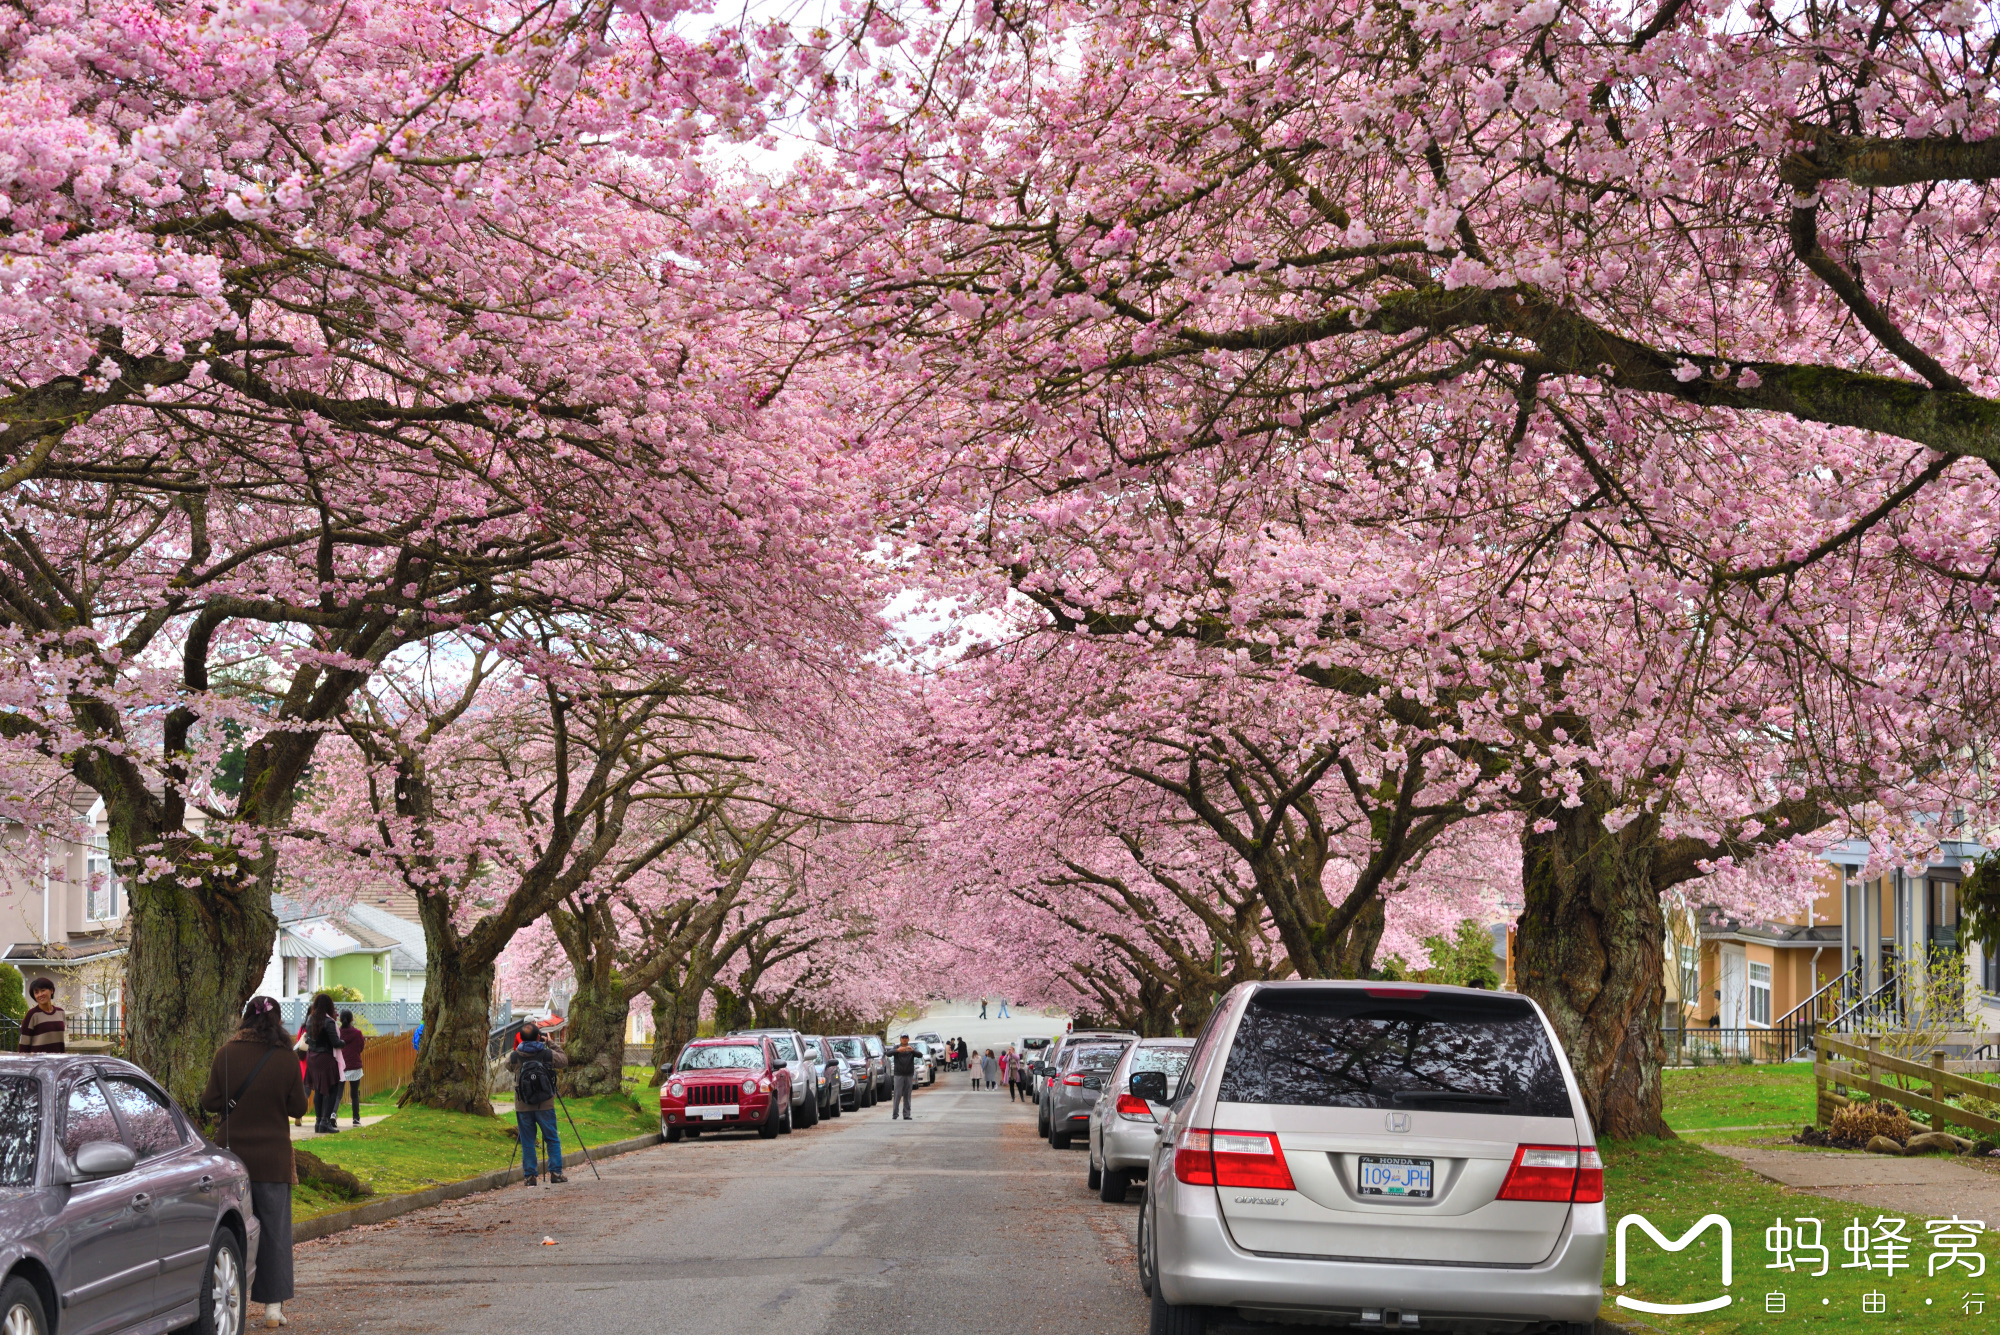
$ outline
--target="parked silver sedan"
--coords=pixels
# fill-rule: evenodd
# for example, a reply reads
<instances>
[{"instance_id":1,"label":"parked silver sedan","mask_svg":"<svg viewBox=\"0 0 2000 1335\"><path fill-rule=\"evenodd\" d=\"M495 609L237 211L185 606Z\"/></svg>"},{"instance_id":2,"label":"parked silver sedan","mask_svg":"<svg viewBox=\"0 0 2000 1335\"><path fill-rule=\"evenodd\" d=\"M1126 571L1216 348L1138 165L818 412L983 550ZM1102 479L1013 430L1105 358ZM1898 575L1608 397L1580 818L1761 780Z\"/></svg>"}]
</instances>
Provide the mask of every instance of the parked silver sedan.
<instances>
[{"instance_id":1,"label":"parked silver sedan","mask_svg":"<svg viewBox=\"0 0 2000 1335\"><path fill-rule=\"evenodd\" d=\"M121 1060L77 1055L52 1057L0 1056L0 1303L0 1330L9 1335L51 1335L102 1335L162 1331L189 1326L200 1335L240 1335L258 1237L246 1169L236 1156L205 1141L142 1070Z\"/></svg>"},{"instance_id":2,"label":"parked silver sedan","mask_svg":"<svg viewBox=\"0 0 2000 1335\"><path fill-rule=\"evenodd\" d=\"M1099 1191L1101 1200L1113 1203L1123 1201L1132 1182L1145 1175L1166 1110L1165 1103L1151 1103L1131 1091L1131 1075L1156 1071L1166 1075L1168 1091L1177 1086L1188 1062L1194 1040L1181 1038L1144 1038L1125 1051L1090 1111L1088 1186Z\"/></svg>"},{"instance_id":3,"label":"parked silver sedan","mask_svg":"<svg viewBox=\"0 0 2000 1335\"><path fill-rule=\"evenodd\" d=\"M1153 1335L1202 1335L1213 1318L1445 1332L1537 1331L1589 1335L1601 1303L1607 1228L1602 1165L1579 1091L1545 1015L1526 997L1480 990L1354 981L1243 983L1226 995L1199 1039L1150 1165L1137 1245L1141 1283L1153 1300ZM1165 1076L1144 1072L1142 1094L1168 1098Z\"/></svg>"}]
</instances>

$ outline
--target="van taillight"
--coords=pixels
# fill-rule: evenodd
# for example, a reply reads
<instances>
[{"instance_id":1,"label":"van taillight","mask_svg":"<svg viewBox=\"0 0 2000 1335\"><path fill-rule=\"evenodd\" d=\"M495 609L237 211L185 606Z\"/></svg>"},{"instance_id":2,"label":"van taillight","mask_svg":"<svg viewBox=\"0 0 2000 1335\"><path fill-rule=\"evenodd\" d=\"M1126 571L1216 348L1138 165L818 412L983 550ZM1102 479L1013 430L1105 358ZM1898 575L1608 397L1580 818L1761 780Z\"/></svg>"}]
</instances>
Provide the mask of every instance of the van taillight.
<instances>
[{"instance_id":1,"label":"van taillight","mask_svg":"<svg viewBox=\"0 0 2000 1335\"><path fill-rule=\"evenodd\" d=\"M1599 1152L1594 1147L1581 1149L1579 1171L1573 1201L1581 1203L1597 1203L1605 1200L1603 1166Z\"/></svg>"},{"instance_id":2,"label":"van taillight","mask_svg":"<svg viewBox=\"0 0 2000 1335\"><path fill-rule=\"evenodd\" d=\"M1182 1183L1194 1185L1215 1185L1215 1176L1210 1131L1189 1129L1183 1131L1176 1141L1174 1153L1174 1170L1176 1179Z\"/></svg>"},{"instance_id":3,"label":"van taillight","mask_svg":"<svg viewBox=\"0 0 2000 1335\"><path fill-rule=\"evenodd\" d=\"M1296 1189L1277 1138L1270 1133L1219 1130L1210 1132L1185 1131L1175 1147L1175 1171L1177 1179L1189 1184L1290 1191Z\"/></svg>"},{"instance_id":4,"label":"van taillight","mask_svg":"<svg viewBox=\"0 0 2000 1335\"><path fill-rule=\"evenodd\" d=\"M1594 1148L1520 1145L1497 1199L1516 1201L1596 1202L1603 1199L1603 1162Z\"/></svg>"}]
</instances>

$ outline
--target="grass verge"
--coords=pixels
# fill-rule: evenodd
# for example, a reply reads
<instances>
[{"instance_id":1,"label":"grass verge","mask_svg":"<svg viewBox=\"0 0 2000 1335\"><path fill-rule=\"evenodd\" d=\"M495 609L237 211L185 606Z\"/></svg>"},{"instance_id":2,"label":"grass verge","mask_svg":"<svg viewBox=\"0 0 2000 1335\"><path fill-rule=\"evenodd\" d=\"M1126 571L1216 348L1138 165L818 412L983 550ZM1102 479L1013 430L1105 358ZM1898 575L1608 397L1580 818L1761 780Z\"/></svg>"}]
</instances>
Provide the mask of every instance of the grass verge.
<instances>
[{"instance_id":1,"label":"grass verge","mask_svg":"<svg viewBox=\"0 0 2000 1335\"><path fill-rule=\"evenodd\" d=\"M1719 1127L1758 1126L1785 1126L1794 1131L1816 1119L1816 1092L1811 1065L1803 1062L1747 1066L1734 1065L1668 1069L1662 1072L1665 1119L1681 1135Z\"/></svg>"},{"instance_id":2,"label":"grass verge","mask_svg":"<svg viewBox=\"0 0 2000 1335\"><path fill-rule=\"evenodd\" d=\"M1604 1318L1630 1328L1669 1335L1837 1335L1865 1331L1957 1331L1974 1322L2000 1319L2000 1252L1991 1233L1980 1236L1973 1262L1985 1272L1975 1277L1964 1264L1928 1274L1934 1248L1923 1218L1908 1217L1900 1232L1911 1241L1900 1259L1908 1267L1894 1272L1844 1267L1853 1255L1844 1248L1844 1233L1856 1218L1873 1232L1884 1211L1791 1191L1685 1140L1601 1143L1605 1159L1608 1211L1614 1231L1621 1215L1641 1213L1668 1239L1679 1239L1705 1214L1720 1213L1733 1227L1733 1283L1725 1290L1720 1283L1720 1236L1713 1227L1679 1254L1661 1249L1634 1226L1628 1238L1627 1287L1615 1286L1615 1244L1606 1257ZM1828 1249L1825 1276L1816 1275L1821 1263L1793 1252L1795 1270L1773 1270L1768 1232L1781 1217L1793 1231L1799 1218L1820 1219L1820 1239ZM1730 1294L1731 1305L1714 1312L1690 1315L1645 1314L1614 1306L1619 1292L1657 1303L1692 1303ZM1971 1292L1991 1302L1985 1313L1965 1311ZM1863 1310L1869 1294L1880 1294L1881 1312ZM1782 1294L1783 1312L1767 1311L1767 1297Z\"/></svg>"},{"instance_id":3,"label":"grass verge","mask_svg":"<svg viewBox=\"0 0 2000 1335\"><path fill-rule=\"evenodd\" d=\"M324 1160L352 1172L380 1196L411 1192L505 1168L516 1156L512 1117L485 1117L412 1106L394 1111L386 1120L368 1127L343 1129L337 1136L316 1138L303 1146ZM560 1137L566 1158L576 1153L576 1134L591 1146L632 1138L658 1129L658 1114L654 1105L628 1097L568 1098L568 1118L558 1109ZM294 1192L294 1220L301 1220L357 1203L303 1183ZM364 1113L387 1112L383 1099L364 1102Z\"/></svg>"}]
</instances>

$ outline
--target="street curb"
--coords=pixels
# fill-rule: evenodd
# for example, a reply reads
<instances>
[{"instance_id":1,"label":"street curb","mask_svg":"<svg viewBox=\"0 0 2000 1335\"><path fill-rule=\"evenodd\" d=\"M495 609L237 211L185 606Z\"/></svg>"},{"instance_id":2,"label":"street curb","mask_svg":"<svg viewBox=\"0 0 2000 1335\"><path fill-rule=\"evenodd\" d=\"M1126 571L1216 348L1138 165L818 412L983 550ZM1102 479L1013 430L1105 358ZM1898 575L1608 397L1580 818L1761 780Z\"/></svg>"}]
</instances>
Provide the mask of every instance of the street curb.
<instances>
[{"instance_id":1,"label":"street curb","mask_svg":"<svg viewBox=\"0 0 2000 1335\"><path fill-rule=\"evenodd\" d=\"M524 1175L519 1166L433 1187L422 1191L387 1197L348 1209L332 1212L293 1224L294 1243L315 1240L362 1225L381 1223L409 1212L520 1182ZM573 1164L617 1156L663 1143L657 1132L564 1155L566 1170Z\"/></svg>"}]
</instances>

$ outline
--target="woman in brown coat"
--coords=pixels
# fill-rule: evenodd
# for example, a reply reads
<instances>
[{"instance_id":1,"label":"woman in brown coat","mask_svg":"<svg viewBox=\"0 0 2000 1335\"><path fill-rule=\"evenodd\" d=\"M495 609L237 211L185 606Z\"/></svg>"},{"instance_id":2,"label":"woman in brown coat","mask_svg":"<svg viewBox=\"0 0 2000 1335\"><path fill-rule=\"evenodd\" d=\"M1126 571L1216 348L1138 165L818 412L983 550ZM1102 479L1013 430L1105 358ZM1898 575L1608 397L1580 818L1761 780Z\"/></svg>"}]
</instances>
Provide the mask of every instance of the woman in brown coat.
<instances>
[{"instance_id":1,"label":"woman in brown coat","mask_svg":"<svg viewBox=\"0 0 2000 1335\"><path fill-rule=\"evenodd\" d=\"M252 1207L261 1227L251 1299L266 1304L264 1325L271 1328L288 1324L281 1305L293 1297L292 1222L292 1187L295 1177L290 1136L291 1119L303 1115L307 1105L305 1088L275 999L258 995L247 1004L241 1029L216 1055L199 1107L220 1119L214 1142L235 1152L248 1168Z\"/></svg>"}]
</instances>

